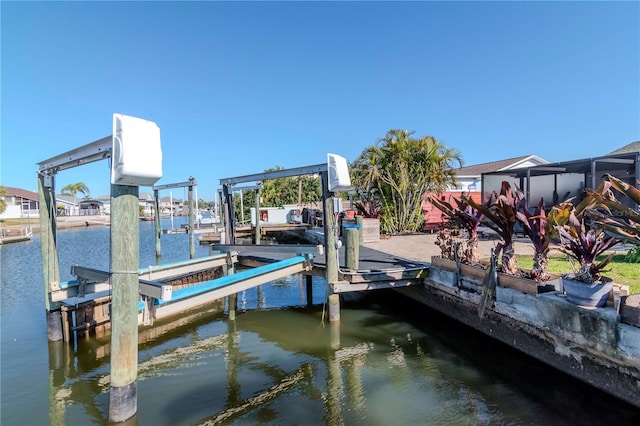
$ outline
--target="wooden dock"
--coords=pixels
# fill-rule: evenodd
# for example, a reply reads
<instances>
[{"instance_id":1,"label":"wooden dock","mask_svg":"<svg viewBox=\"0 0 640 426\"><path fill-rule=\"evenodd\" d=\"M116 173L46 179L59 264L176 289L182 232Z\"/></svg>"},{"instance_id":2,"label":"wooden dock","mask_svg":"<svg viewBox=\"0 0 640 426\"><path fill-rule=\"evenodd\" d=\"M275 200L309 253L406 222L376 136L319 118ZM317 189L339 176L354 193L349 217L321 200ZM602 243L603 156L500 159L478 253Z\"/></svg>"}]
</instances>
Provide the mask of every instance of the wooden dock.
<instances>
[{"instance_id":1,"label":"wooden dock","mask_svg":"<svg viewBox=\"0 0 640 426\"><path fill-rule=\"evenodd\" d=\"M302 237L305 231L311 228L311 225L307 224L295 224L283 223L273 224L265 223L260 225L260 231L261 237L267 236L269 234L281 232L299 232ZM221 243L220 238L221 232L224 232L224 227L219 226L214 230L208 230L202 229L195 232L199 234L199 243L203 245L215 243ZM242 226L236 228L235 233L237 238L245 238L255 236L255 227L251 226Z\"/></svg>"},{"instance_id":2,"label":"wooden dock","mask_svg":"<svg viewBox=\"0 0 640 426\"><path fill-rule=\"evenodd\" d=\"M410 260L364 246L359 247L359 267L357 271L348 270L345 265L344 258L344 247L338 250L339 263L340 268L338 272L339 282L332 284L333 292L338 293L402 287L411 285L422 284L424 279L428 274L429 264ZM263 250L258 251L252 251L252 246L248 245L238 253L238 260L241 265L252 267L263 265L281 260L284 257L275 250L270 253ZM324 277L326 273L326 259L324 253L313 257L313 268L304 274ZM217 247L213 244L212 249Z\"/></svg>"},{"instance_id":3,"label":"wooden dock","mask_svg":"<svg viewBox=\"0 0 640 426\"><path fill-rule=\"evenodd\" d=\"M294 274L311 271L313 256L323 249L316 246L281 246L273 246L285 258L231 274L226 271L237 262L237 257L230 247L222 253L187 261L158 265L137 271L140 297L137 308L139 325L152 325L154 321L209 306L213 303L242 291ZM110 282L111 276L109 272L74 265L71 272L78 279L59 283L51 291L51 301L60 302L62 316L64 340L69 341L74 338L74 331L79 334L94 333L101 334L110 328L111 316L112 289Z\"/></svg>"},{"instance_id":4,"label":"wooden dock","mask_svg":"<svg viewBox=\"0 0 640 426\"><path fill-rule=\"evenodd\" d=\"M0 245L8 244L27 241L31 240L33 233L31 227L23 227L19 229L10 229L4 228L0 229Z\"/></svg>"}]
</instances>

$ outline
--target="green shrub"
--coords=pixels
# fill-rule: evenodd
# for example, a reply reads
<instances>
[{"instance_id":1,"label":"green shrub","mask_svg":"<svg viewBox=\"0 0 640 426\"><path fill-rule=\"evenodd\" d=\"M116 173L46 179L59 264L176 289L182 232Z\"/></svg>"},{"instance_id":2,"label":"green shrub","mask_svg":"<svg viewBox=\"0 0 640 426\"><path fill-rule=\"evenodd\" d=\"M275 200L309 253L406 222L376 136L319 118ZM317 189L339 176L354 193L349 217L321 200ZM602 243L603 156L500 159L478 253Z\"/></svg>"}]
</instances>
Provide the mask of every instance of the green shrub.
<instances>
[{"instance_id":1,"label":"green shrub","mask_svg":"<svg viewBox=\"0 0 640 426\"><path fill-rule=\"evenodd\" d=\"M630 263L640 263L640 246L636 246L635 248L629 250L629 251L625 257L625 262Z\"/></svg>"}]
</instances>

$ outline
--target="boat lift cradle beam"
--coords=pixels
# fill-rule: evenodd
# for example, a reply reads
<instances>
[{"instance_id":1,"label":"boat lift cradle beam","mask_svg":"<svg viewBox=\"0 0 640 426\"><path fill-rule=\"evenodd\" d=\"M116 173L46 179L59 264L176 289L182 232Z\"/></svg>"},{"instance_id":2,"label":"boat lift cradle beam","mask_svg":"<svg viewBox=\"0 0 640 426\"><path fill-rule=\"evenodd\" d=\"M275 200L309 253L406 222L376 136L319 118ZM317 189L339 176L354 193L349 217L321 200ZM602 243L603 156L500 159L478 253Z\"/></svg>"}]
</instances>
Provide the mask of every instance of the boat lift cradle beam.
<instances>
[{"instance_id":1,"label":"boat lift cradle beam","mask_svg":"<svg viewBox=\"0 0 640 426\"><path fill-rule=\"evenodd\" d=\"M161 299L169 299L171 292L171 286L163 284L156 281L183 275L195 273L219 267L227 267L227 255L217 255L191 260L150 267L139 271L139 291L141 295ZM77 280L63 282L57 288L52 289L51 296L52 301L59 302L75 297L82 297L87 294L110 290L110 272L74 265L71 269L71 274L75 276ZM237 255L232 255L232 262L237 262Z\"/></svg>"},{"instance_id":2,"label":"boat lift cradle beam","mask_svg":"<svg viewBox=\"0 0 640 426\"><path fill-rule=\"evenodd\" d=\"M72 168L104 159L110 158L112 151L112 135L110 135L75 149L63 153L38 163L39 168L38 173L51 176L60 171Z\"/></svg>"},{"instance_id":3,"label":"boat lift cradle beam","mask_svg":"<svg viewBox=\"0 0 640 426\"><path fill-rule=\"evenodd\" d=\"M254 182L293 176L319 174L327 171L327 163L314 165L273 171L235 177L220 179L220 184L224 186L232 186L239 183Z\"/></svg>"}]
</instances>

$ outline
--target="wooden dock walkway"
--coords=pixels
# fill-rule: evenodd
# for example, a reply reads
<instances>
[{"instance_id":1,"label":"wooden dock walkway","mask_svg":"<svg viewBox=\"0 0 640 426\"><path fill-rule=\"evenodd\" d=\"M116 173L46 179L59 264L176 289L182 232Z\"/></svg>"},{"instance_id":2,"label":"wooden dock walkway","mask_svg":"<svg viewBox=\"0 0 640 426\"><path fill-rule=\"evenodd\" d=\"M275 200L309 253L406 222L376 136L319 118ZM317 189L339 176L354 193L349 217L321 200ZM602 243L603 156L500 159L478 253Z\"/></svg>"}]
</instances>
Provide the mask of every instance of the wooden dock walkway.
<instances>
[{"instance_id":1,"label":"wooden dock walkway","mask_svg":"<svg viewBox=\"0 0 640 426\"><path fill-rule=\"evenodd\" d=\"M359 246L359 267L357 271L348 270L345 265L344 258L344 247L338 250L338 263L340 268L338 272L339 282L333 285L333 291L337 293L399 287L418 284L422 283L430 264L404 258L396 255L384 252L365 246ZM247 245L242 251L238 252L238 260L241 265L249 267L255 267L279 261L285 258L275 250L271 253L265 252L263 248L269 246L262 246L259 252L251 250L256 246ZM326 259L324 253L314 256L312 270L304 274L318 276L326 276Z\"/></svg>"},{"instance_id":2,"label":"wooden dock walkway","mask_svg":"<svg viewBox=\"0 0 640 426\"><path fill-rule=\"evenodd\" d=\"M31 240L33 233L31 226L24 227L16 228L17 229L9 228L0 228L0 245L8 244L27 241Z\"/></svg>"},{"instance_id":3,"label":"wooden dock walkway","mask_svg":"<svg viewBox=\"0 0 640 426\"><path fill-rule=\"evenodd\" d=\"M260 225L260 233L262 237L272 233L283 232L294 232L299 233L301 237L307 230L311 228L311 225L305 224L273 223L275 224L265 223ZM195 232L199 234L199 243L203 245L215 243L220 243L220 232L225 230L223 227L219 226L215 229L208 229L210 230L201 229ZM255 235L255 227L251 226L243 226L241 227L237 227L235 231L237 238L251 237Z\"/></svg>"}]
</instances>

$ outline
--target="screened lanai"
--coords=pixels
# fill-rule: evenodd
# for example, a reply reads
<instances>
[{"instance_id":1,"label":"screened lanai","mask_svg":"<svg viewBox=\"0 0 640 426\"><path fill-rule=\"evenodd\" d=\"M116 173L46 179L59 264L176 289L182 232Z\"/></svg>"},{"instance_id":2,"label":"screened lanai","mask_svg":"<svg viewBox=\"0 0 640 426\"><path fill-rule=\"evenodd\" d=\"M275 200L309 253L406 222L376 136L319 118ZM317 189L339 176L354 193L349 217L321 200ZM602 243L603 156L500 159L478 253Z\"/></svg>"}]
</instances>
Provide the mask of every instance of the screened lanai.
<instances>
[{"instance_id":1,"label":"screened lanai","mask_svg":"<svg viewBox=\"0 0 640 426\"><path fill-rule=\"evenodd\" d=\"M541 197L544 198L546 206L549 207L565 200L570 197L575 197L578 201L583 195L586 188L596 188L602 180L605 174L610 174L629 184L639 187L640 173L640 152L636 151L571 161L493 172L482 174L482 199L486 200L493 191L500 192L502 180L514 184L524 192L530 207L537 205ZM616 195L621 202L633 207L637 206L629 198Z\"/></svg>"}]
</instances>

